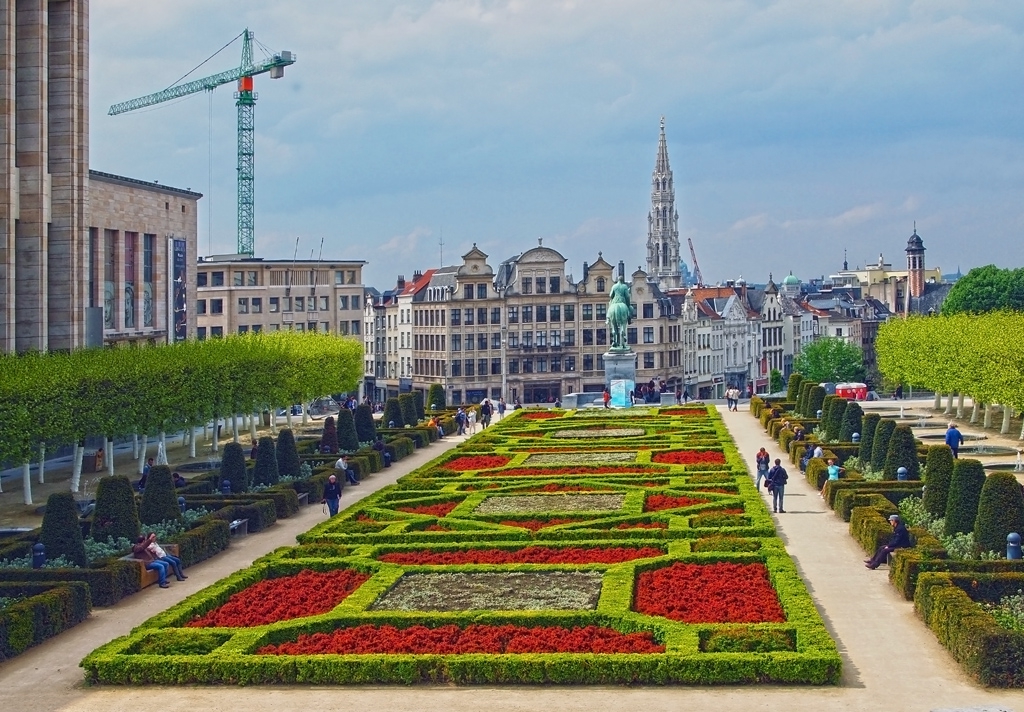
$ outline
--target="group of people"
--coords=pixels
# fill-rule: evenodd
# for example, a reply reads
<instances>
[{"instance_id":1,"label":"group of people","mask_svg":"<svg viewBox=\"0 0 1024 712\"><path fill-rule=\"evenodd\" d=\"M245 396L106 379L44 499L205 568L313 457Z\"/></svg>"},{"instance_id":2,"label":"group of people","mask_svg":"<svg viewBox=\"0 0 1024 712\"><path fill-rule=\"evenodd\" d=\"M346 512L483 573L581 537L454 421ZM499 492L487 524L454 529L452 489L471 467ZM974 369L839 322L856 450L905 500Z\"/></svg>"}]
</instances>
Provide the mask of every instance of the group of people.
<instances>
[{"instance_id":1,"label":"group of people","mask_svg":"<svg viewBox=\"0 0 1024 712\"><path fill-rule=\"evenodd\" d=\"M741 395L740 389L735 386L731 386L725 390L725 395L727 402L727 410L738 412L738 406Z\"/></svg>"},{"instance_id":2,"label":"group of people","mask_svg":"<svg viewBox=\"0 0 1024 712\"><path fill-rule=\"evenodd\" d=\"M157 572L159 588L168 588L167 575L169 571L173 571L178 581L182 581L188 578L183 572L182 561L176 556L172 555L158 544L155 532L138 536L132 548L133 557L144 562L145 569Z\"/></svg>"},{"instance_id":3,"label":"group of people","mask_svg":"<svg viewBox=\"0 0 1024 712\"><path fill-rule=\"evenodd\" d=\"M475 434L477 423L477 413L475 409L459 407L455 415L457 430L457 435ZM503 417L506 409L506 400L502 397L499 401L496 409L490 399L485 398L479 405L479 421L484 429L490 425L495 409L499 412L499 417Z\"/></svg>"},{"instance_id":4,"label":"group of people","mask_svg":"<svg viewBox=\"0 0 1024 712\"><path fill-rule=\"evenodd\" d=\"M784 506L785 489L788 482L788 474L781 464L781 459L776 458L773 466L769 453L762 447L755 457L757 471L756 486L759 491L763 480L768 491L772 496L773 513L785 513Z\"/></svg>"},{"instance_id":5,"label":"group of people","mask_svg":"<svg viewBox=\"0 0 1024 712\"><path fill-rule=\"evenodd\" d=\"M143 468L140 478L136 483L136 489L140 492L144 491L151 471L154 466L154 458L149 458ZM185 486L189 483L178 471L172 473L173 480L175 488L180 488Z\"/></svg>"}]
</instances>

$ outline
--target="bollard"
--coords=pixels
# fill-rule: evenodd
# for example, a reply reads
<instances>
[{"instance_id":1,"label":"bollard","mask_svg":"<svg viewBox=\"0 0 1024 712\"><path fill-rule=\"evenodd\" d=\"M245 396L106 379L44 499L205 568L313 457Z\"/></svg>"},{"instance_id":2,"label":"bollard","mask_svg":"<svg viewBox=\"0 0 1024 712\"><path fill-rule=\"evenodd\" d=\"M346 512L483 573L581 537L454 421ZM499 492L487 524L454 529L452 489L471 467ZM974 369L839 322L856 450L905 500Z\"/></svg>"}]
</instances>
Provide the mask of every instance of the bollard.
<instances>
[{"instance_id":1,"label":"bollard","mask_svg":"<svg viewBox=\"0 0 1024 712\"><path fill-rule=\"evenodd\" d=\"M822 416L822 412L824 412L820 409L819 408L816 412L816 417L820 420Z\"/></svg>"},{"instance_id":2,"label":"bollard","mask_svg":"<svg viewBox=\"0 0 1024 712\"><path fill-rule=\"evenodd\" d=\"M177 504L178 502L179 510L183 515L186 510L186 502L184 496L179 496L177 499Z\"/></svg>"},{"instance_id":3,"label":"bollard","mask_svg":"<svg viewBox=\"0 0 1024 712\"><path fill-rule=\"evenodd\" d=\"M1011 533L1007 535L1007 541L1006 558L1009 560L1018 560L1022 559L1021 535L1012 531Z\"/></svg>"},{"instance_id":4,"label":"bollard","mask_svg":"<svg viewBox=\"0 0 1024 712\"><path fill-rule=\"evenodd\" d=\"M231 484L230 480L222 480L220 491L222 495L226 496L231 494Z\"/></svg>"},{"instance_id":5,"label":"bollard","mask_svg":"<svg viewBox=\"0 0 1024 712\"><path fill-rule=\"evenodd\" d=\"M853 443L859 443L861 438L861 437L860 433L853 433L851 437Z\"/></svg>"},{"instance_id":6,"label":"bollard","mask_svg":"<svg viewBox=\"0 0 1024 712\"><path fill-rule=\"evenodd\" d=\"M897 469L897 480L904 481L908 480L908 471L906 467L901 467Z\"/></svg>"},{"instance_id":7,"label":"bollard","mask_svg":"<svg viewBox=\"0 0 1024 712\"><path fill-rule=\"evenodd\" d=\"M38 569L43 568L46 562L46 557L45 546L41 543L36 543L32 548L32 569Z\"/></svg>"}]
</instances>

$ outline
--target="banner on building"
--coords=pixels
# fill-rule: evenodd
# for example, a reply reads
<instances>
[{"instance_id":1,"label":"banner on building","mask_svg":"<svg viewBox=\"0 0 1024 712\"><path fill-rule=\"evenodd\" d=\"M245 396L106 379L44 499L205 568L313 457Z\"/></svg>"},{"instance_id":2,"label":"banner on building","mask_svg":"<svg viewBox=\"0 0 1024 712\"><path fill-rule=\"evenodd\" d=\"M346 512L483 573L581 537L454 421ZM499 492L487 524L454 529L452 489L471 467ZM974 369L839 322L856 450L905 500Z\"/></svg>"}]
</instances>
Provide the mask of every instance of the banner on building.
<instances>
[{"instance_id":1,"label":"banner on building","mask_svg":"<svg viewBox=\"0 0 1024 712\"><path fill-rule=\"evenodd\" d=\"M185 240L173 239L172 271L173 341L177 342L186 340L188 335L187 296L188 292L187 273L187 253Z\"/></svg>"}]
</instances>

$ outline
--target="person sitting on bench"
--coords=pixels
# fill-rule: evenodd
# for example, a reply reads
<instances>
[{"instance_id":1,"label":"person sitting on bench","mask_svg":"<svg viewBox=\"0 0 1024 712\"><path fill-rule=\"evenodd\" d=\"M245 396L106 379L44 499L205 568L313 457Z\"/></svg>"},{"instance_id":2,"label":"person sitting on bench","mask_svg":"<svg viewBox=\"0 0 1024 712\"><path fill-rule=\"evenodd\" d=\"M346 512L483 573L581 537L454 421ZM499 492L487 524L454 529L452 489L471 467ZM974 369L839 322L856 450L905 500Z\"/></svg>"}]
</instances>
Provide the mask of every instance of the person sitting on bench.
<instances>
[{"instance_id":1,"label":"person sitting on bench","mask_svg":"<svg viewBox=\"0 0 1024 712\"><path fill-rule=\"evenodd\" d=\"M346 456L342 455L335 463L335 469L336 473L343 473L348 483L352 485L358 485L359 482L353 469L349 467Z\"/></svg>"},{"instance_id":2,"label":"person sitting on bench","mask_svg":"<svg viewBox=\"0 0 1024 712\"><path fill-rule=\"evenodd\" d=\"M874 556L864 562L867 568L873 570L877 568L881 563L885 562L889 554L898 549L911 547L910 535L906 526L898 515L894 514L889 517L890 524L893 528L893 533L888 542L884 545L878 548Z\"/></svg>"},{"instance_id":3,"label":"person sitting on bench","mask_svg":"<svg viewBox=\"0 0 1024 712\"><path fill-rule=\"evenodd\" d=\"M173 569L178 582L188 578L183 573L180 559L167 553L157 542L155 532L147 535L141 535L137 538L132 550L134 558L145 562L145 569L157 572L160 588L168 588L167 577L168 569Z\"/></svg>"}]
</instances>

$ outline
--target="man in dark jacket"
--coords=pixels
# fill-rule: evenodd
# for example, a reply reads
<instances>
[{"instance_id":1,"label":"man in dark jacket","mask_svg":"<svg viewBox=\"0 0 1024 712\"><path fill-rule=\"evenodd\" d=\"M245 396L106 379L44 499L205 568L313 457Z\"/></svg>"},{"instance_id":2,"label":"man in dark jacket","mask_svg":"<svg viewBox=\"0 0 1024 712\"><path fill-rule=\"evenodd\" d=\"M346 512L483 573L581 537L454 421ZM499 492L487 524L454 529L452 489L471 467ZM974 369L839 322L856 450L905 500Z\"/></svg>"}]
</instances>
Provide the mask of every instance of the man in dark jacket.
<instances>
[{"instance_id":1,"label":"man in dark jacket","mask_svg":"<svg viewBox=\"0 0 1024 712\"><path fill-rule=\"evenodd\" d=\"M323 500L327 505L329 510L330 516L334 516L338 513L340 500L342 493L342 485L337 481L337 477L333 474L328 477L328 482L325 486L323 494Z\"/></svg>"},{"instance_id":2,"label":"man in dark jacket","mask_svg":"<svg viewBox=\"0 0 1024 712\"><path fill-rule=\"evenodd\" d=\"M958 451L964 440L963 434L959 431L954 422L950 422L945 435L945 444L951 448L954 458L958 458Z\"/></svg>"},{"instance_id":3,"label":"man in dark jacket","mask_svg":"<svg viewBox=\"0 0 1024 712\"><path fill-rule=\"evenodd\" d=\"M777 457L774 462L774 466L768 471L767 480L769 490L772 494L773 508L773 512L780 513L785 513L783 505L785 487L788 482L788 475L785 469L781 465L781 460Z\"/></svg>"},{"instance_id":4,"label":"man in dark jacket","mask_svg":"<svg viewBox=\"0 0 1024 712\"><path fill-rule=\"evenodd\" d=\"M893 533L888 542L888 543L878 548L875 554L872 558L865 560L865 566L869 569L874 570L884 561L891 552L901 548L909 548L911 544L909 532L899 516L894 514L889 517L889 522L893 529Z\"/></svg>"}]
</instances>

